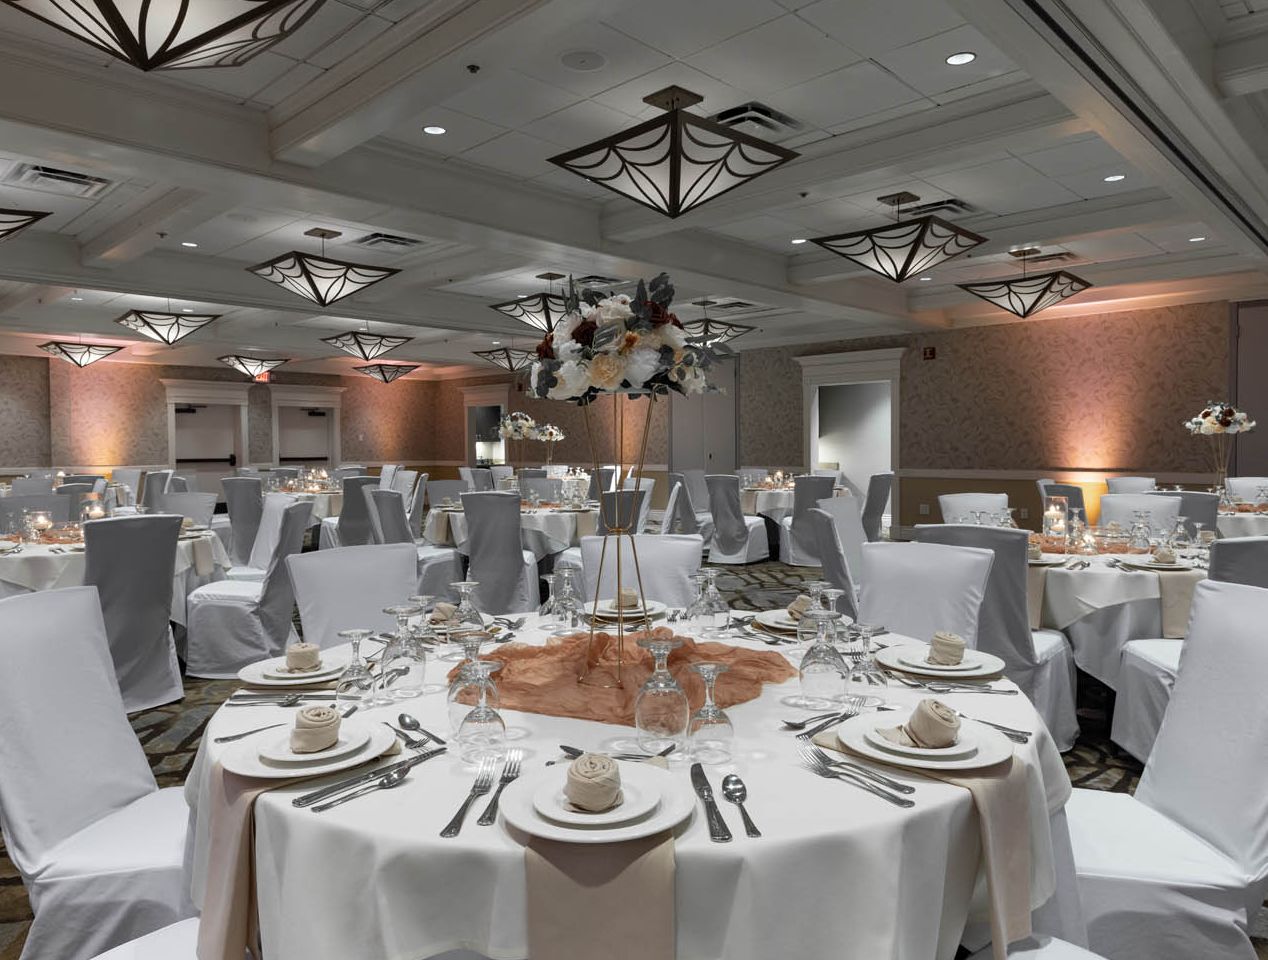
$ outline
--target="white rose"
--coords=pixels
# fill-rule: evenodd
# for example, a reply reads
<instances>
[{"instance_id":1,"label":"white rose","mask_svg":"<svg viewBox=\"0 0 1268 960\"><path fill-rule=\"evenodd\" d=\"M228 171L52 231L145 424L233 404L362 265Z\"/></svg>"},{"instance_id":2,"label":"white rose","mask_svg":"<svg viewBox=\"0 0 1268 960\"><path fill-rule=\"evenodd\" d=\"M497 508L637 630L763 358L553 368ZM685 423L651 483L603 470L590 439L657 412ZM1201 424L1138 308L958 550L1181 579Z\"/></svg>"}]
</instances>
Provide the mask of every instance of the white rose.
<instances>
[{"instance_id":1,"label":"white rose","mask_svg":"<svg viewBox=\"0 0 1268 960\"><path fill-rule=\"evenodd\" d=\"M569 312L558 321L554 329L554 342L557 346L561 340L571 341L572 336L576 327L583 319L582 313ZM582 309L583 313L589 311L590 307L583 305Z\"/></svg>"},{"instance_id":2,"label":"white rose","mask_svg":"<svg viewBox=\"0 0 1268 960\"><path fill-rule=\"evenodd\" d=\"M667 324L660 327L658 331L665 345L669 346L675 349L680 349L684 347L687 341L685 332L672 324Z\"/></svg>"},{"instance_id":3,"label":"white rose","mask_svg":"<svg viewBox=\"0 0 1268 960\"><path fill-rule=\"evenodd\" d=\"M555 374L558 381L557 385L550 391L549 396L553 399L568 399L579 396L584 393L589 386L589 378L586 364L576 361L564 362Z\"/></svg>"},{"instance_id":4,"label":"white rose","mask_svg":"<svg viewBox=\"0 0 1268 960\"><path fill-rule=\"evenodd\" d=\"M658 351L650 347L644 347L640 346L629 353L626 359L625 379L635 386L640 386L656 374L660 366Z\"/></svg>"},{"instance_id":5,"label":"white rose","mask_svg":"<svg viewBox=\"0 0 1268 960\"><path fill-rule=\"evenodd\" d=\"M570 339L563 343L555 342L554 351L557 359L563 362L580 359L584 346Z\"/></svg>"}]
</instances>

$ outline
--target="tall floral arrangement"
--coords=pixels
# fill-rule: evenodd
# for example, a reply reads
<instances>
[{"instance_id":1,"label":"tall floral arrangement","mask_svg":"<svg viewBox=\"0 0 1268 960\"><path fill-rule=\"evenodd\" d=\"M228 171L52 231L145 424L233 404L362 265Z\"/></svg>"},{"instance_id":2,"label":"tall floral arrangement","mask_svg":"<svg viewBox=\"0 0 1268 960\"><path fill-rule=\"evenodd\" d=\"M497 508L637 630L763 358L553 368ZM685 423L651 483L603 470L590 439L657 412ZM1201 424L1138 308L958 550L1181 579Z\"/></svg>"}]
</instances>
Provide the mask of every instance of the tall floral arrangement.
<instances>
[{"instance_id":1,"label":"tall floral arrangement","mask_svg":"<svg viewBox=\"0 0 1268 960\"><path fill-rule=\"evenodd\" d=\"M521 412L513 412L502 417L499 424L498 431L499 436L505 440L527 440L536 439L537 425L531 417Z\"/></svg>"},{"instance_id":2,"label":"tall floral arrangement","mask_svg":"<svg viewBox=\"0 0 1268 960\"><path fill-rule=\"evenodd\" d=\"M536 439L545 443L545 462L548 467L553 463L553 448L555 443L565 439L565 435L562 429L553 424L542 424L536 429Z\"/></svg>"},{"instance_id":3,"label":"tall floral arrangement","mask_svg":"<svg viewBox=\"0 0 1268 960\"><path fill-rule=\"evenodd\" d=\"M1208 403L1200 414L1184 422L1186 429L1195 436L1209 437L1211 441L1210 448L1214 470L1218 485L1223 486L1227 475L1228 463L1232 448L1232 442L1236 435L1254 429L1257 423L1246 413L1238 410L1230 404L1221 401Z\"/></svg>"}]
</instances>

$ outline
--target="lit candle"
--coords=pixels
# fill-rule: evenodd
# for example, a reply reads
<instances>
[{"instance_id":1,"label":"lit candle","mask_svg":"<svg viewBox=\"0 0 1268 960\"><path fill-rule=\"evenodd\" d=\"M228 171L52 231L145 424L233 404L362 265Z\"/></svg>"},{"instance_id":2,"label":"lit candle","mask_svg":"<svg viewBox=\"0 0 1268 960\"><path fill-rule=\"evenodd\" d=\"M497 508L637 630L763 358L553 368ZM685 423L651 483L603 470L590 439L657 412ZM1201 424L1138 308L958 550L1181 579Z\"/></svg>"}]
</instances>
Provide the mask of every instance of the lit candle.
<instances>
[{"instance_id":1,"label":"lit candle","mask_svg":"<svg viewBox=\"0 0 1268 960\"><path fill-rule=\"evenodd\" d=\"M33 515L31 525L34 530L42 532L53 528L53 522L47 513L40 512Z\"/></svg>"}]
</instances>

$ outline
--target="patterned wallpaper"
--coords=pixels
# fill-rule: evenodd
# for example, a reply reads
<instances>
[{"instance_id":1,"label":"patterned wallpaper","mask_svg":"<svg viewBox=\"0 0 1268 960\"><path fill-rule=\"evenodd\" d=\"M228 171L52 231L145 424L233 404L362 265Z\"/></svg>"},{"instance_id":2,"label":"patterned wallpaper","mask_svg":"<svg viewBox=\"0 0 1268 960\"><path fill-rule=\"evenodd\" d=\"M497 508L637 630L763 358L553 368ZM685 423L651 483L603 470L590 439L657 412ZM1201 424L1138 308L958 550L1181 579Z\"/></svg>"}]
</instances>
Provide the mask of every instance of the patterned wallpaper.
<instances>
[{"instance_id":1,"label":"patterned wallpaper","mask_svg":"<svg viewBox=\"0 0 1268 960\"><path fill-rule=\"evenodd\" d=\"M647 399L622 398L618 401L624 430L624 447L618 456L616 449L616 433L611 398L602 398L591 404L588 415L584 408L561 401L535 399L513 390L512 409L525 411L539 423L553 423L564 431L566 439L555 446L554 461L578 464L592 463L595 454L603 463L618 459L625 463L636 462L644 434L644 425L649 424L645 462L651 464L668 463L669 400L661 399L653 402L650 424L647 420ZM540 444L526 444L526 458L535 461L544 459L544 446ZM594 447L593 454L586 424L587 415Z\"/></svg>"},{"instance_id":2,"label":"patterned wallpaper","mask_svg":"<svg viewBox=\"0 0 1268 960\"><path fill-rule=\"evenodd\" d=\"M50 455L49 357L0 356L0 421L4 426L0 433L0 464L8 466L41 466L49 463Z\"/></svg>"},{"instance_id":3,"label":"patterned wallpaper","mask_svg":"<svg viewBox=\"0 0 1268 960\"><path fill-rule=\"evenodd\" d=\"M794 357L905 346L900 389L901 467L913 469L1079 470L1197 472L1207 470L1204 450L1179 425L1209 399L1224 397L1228 389L1229 305L1221 302L1117 313L1054 318L928 333L743 352L741 356L739 400L742 463L761 465L801 464L802 456L801 370ZM936 348L936 360L921 360L924 347Z\"/></svg>"}]
</instances>

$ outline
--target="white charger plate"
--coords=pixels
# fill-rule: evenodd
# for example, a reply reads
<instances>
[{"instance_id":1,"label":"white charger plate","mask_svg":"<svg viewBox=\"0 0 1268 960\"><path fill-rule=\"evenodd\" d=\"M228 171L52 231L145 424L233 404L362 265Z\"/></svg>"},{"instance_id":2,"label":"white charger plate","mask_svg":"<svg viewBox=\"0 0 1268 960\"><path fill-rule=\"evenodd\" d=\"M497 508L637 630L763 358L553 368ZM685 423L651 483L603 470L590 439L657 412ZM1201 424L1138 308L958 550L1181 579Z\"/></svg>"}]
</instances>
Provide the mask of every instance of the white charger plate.
<instances>
[{"instance_id":1,"label":"white charger plate","mask_svg":"<svg viewBox=\"0 0 1268 960\"><path fill-rule=\"evenodd\" d=\"M596 606L592 601L589 605L592 609L592 614L596 619L605 620L615 620L618 614L614 599L600 600ZM646 614L650 617L655 617L665 613L667 606L662 602L651 600L646 600ZM642 618L644 609L643 603L633 607L625 608L622 612L626 618L637 617Z\"/></svg>"},{"instance_id":2,"label":"white charger plate","mask_svg":"<svg viewBox=\"0 0 1268 960\"><path fill-rule=\"evenodd\" d=\"M284 666L286 657L280 657L254 663L241 668L237 677L244 683L256 686L289 687L306 686L331 680L347 666L347 662L330 660L329 665L333 673L323 676L316 675L292 676L285 679L266 676L264 671L271 666L275 667L279 662Z\"/></svg>"},{"instance_id":3,"label":"white charger plate","mask_svg":"<svg viewBox=\"0 0 1268 960\"><path fill-rule=\"evenodd\" d=\"M953 759L969 757L978 752L977 739L973 731L962 722L956 743L946 748L924 748L894 743L883 736L879 731L881 727L899 726L906 723L906 718L899 721L893 721L891 716L891 721L881 725L869 726L864 729L864 735L870 744L884 751L911 757L927 757L935 759Z\"/></svg>"},{"instance_id":4,"label":"white charger plate","mask_svg":"<svg viewBox=\"0 0 1268 960\"><path fill-rule=\"evenodd\" d=\"M544 778L532 798L533 809L540 815L557 823L580 827L619 826L648 815L660 805L663 785L660 777L648 773L649 767L642 762L620 763L623 798L622 804L608 810L594 813L576 810L568 804L564 792L568 769L568 765L558 765L558 772L551 770L553 776Z\"/></svg>"},{"instance_id":5,"label":"white charger plate","mask_svg":"<svg viewBox=\"0 0 1268 960\"><path fill-rule=\"evenodd\" d=\"M341 722L337 741L333 746L324 750L310 753L294 753L290 746L290 729L264 741L258 746L259 756L266 761L296 765L324 762L353 752L365 746L370 738L370 728L364 724Z\"/></svg>"},{"instance_id":6,"label":"white charger plate","mask_svg":"<svg viewBox=\"0 0 1268 960\"><path fill-rule=\"evenodd\" d=\"M660 791L661 802L655 810L643 818L622 824L586 828L561 824L544 817L534 809L533 798L545 778L557 783L563 771L552 767L535 777L522 777L509 785L503 794L500 807L502 817L508 825L533 836L566 842L586 844L616 843L650 836L672 828L691 816L695 808L695 795L685 780L657 767L645 765L641 769L662 779Z\"/></svg>"},{"instance_id":7,"label":"white charger plate","mask_svg":"<svg viewBox=\"0 0 1268 960\"><path fill-rule=\"evenodd\" d=\"M342 671L345 666L330 662L324 662L315 670L298 673L287 670L285 657L281 657L279 665L265 666L261 671L263 676L273 679L296 679L303 678L310 681L335 679Z\"/></svg>"},{"instance_id":8,"label":"white charger plate","mask_svg":"<svg viewBox=\"0 0 1268 960\"><path fill-rule=\"evenodd\" d=\"M916 667L905 661L909 659L919 661L927 658L929 645L921 643L913 644L897 644L877 650L874 656L875 662L888 669L930 677L954 678L958 679L995 676L1004 670L1004 662L1000 658L982 651L973 651L979 659L972 667L961 667L954 671L934 669L927 665Z\"/></svg>"},{"instance_id":9,"label":"white charger plate","mask_svg":"<svg viewBox=\"0 0 1268 960\"><path fill-rule=\"evenodd\" d=\"M963 653L963 658L960 664L936 664L929 662L927 658L931 648L926 646L921 648L909 647L899 653L899 661L906 666L917 669L952 674L959 674L967 671L971 672L977 670L980 664L984 662L979 651L967 647Z\"/></svg>"},{"instance_id":10,"label":"white charger plate","mask_svg":"<svg viewBox=\"0 0 1268 960\"><path fill-rule=\"evenodd\" d=\"M798 621L793 620L786 609L758 611L754 616L754 621L769 630L781 633L796 633L798 626ZM847 623L851 621L844 619Z\"/></svg>"},{"instance_id":11,"label":"white charger plate","mask_svg":"<svg viewBox=\"0 0 1268 960\"><path fill-rule=\"evenodd\" d=\"M1013 744L1000 731L967 720L961 719L961 731L968 726L977 737L978 749L974 755L966 757L941 759L907 756L874 746L867 738L866 731L877 727L894 725L898 722L905 722L905 717L896 718L894 713L862 714L846 721L836 728L837 742L859 755L894 766L916 769L939 770L970 770L988 767L1007 759L1014 754Z\"/></svg>"},{"instance_id":12,"label":"white charger plate","mask_svg":"<svg viewBox=\"0 0 1268 960\"><path fill-rule=\"evenodd\" d=\"M257 745L249 738L231 745L220 758L224 769L239 775L263 779L284 779L307 778L350 769L378 758L395 740L395 733L384 724L376 723L370 726L370 737L368 743L360 749L328 761L310 764L278 763L262 759L259 755Z\"/></svg>"}]
</instances>

